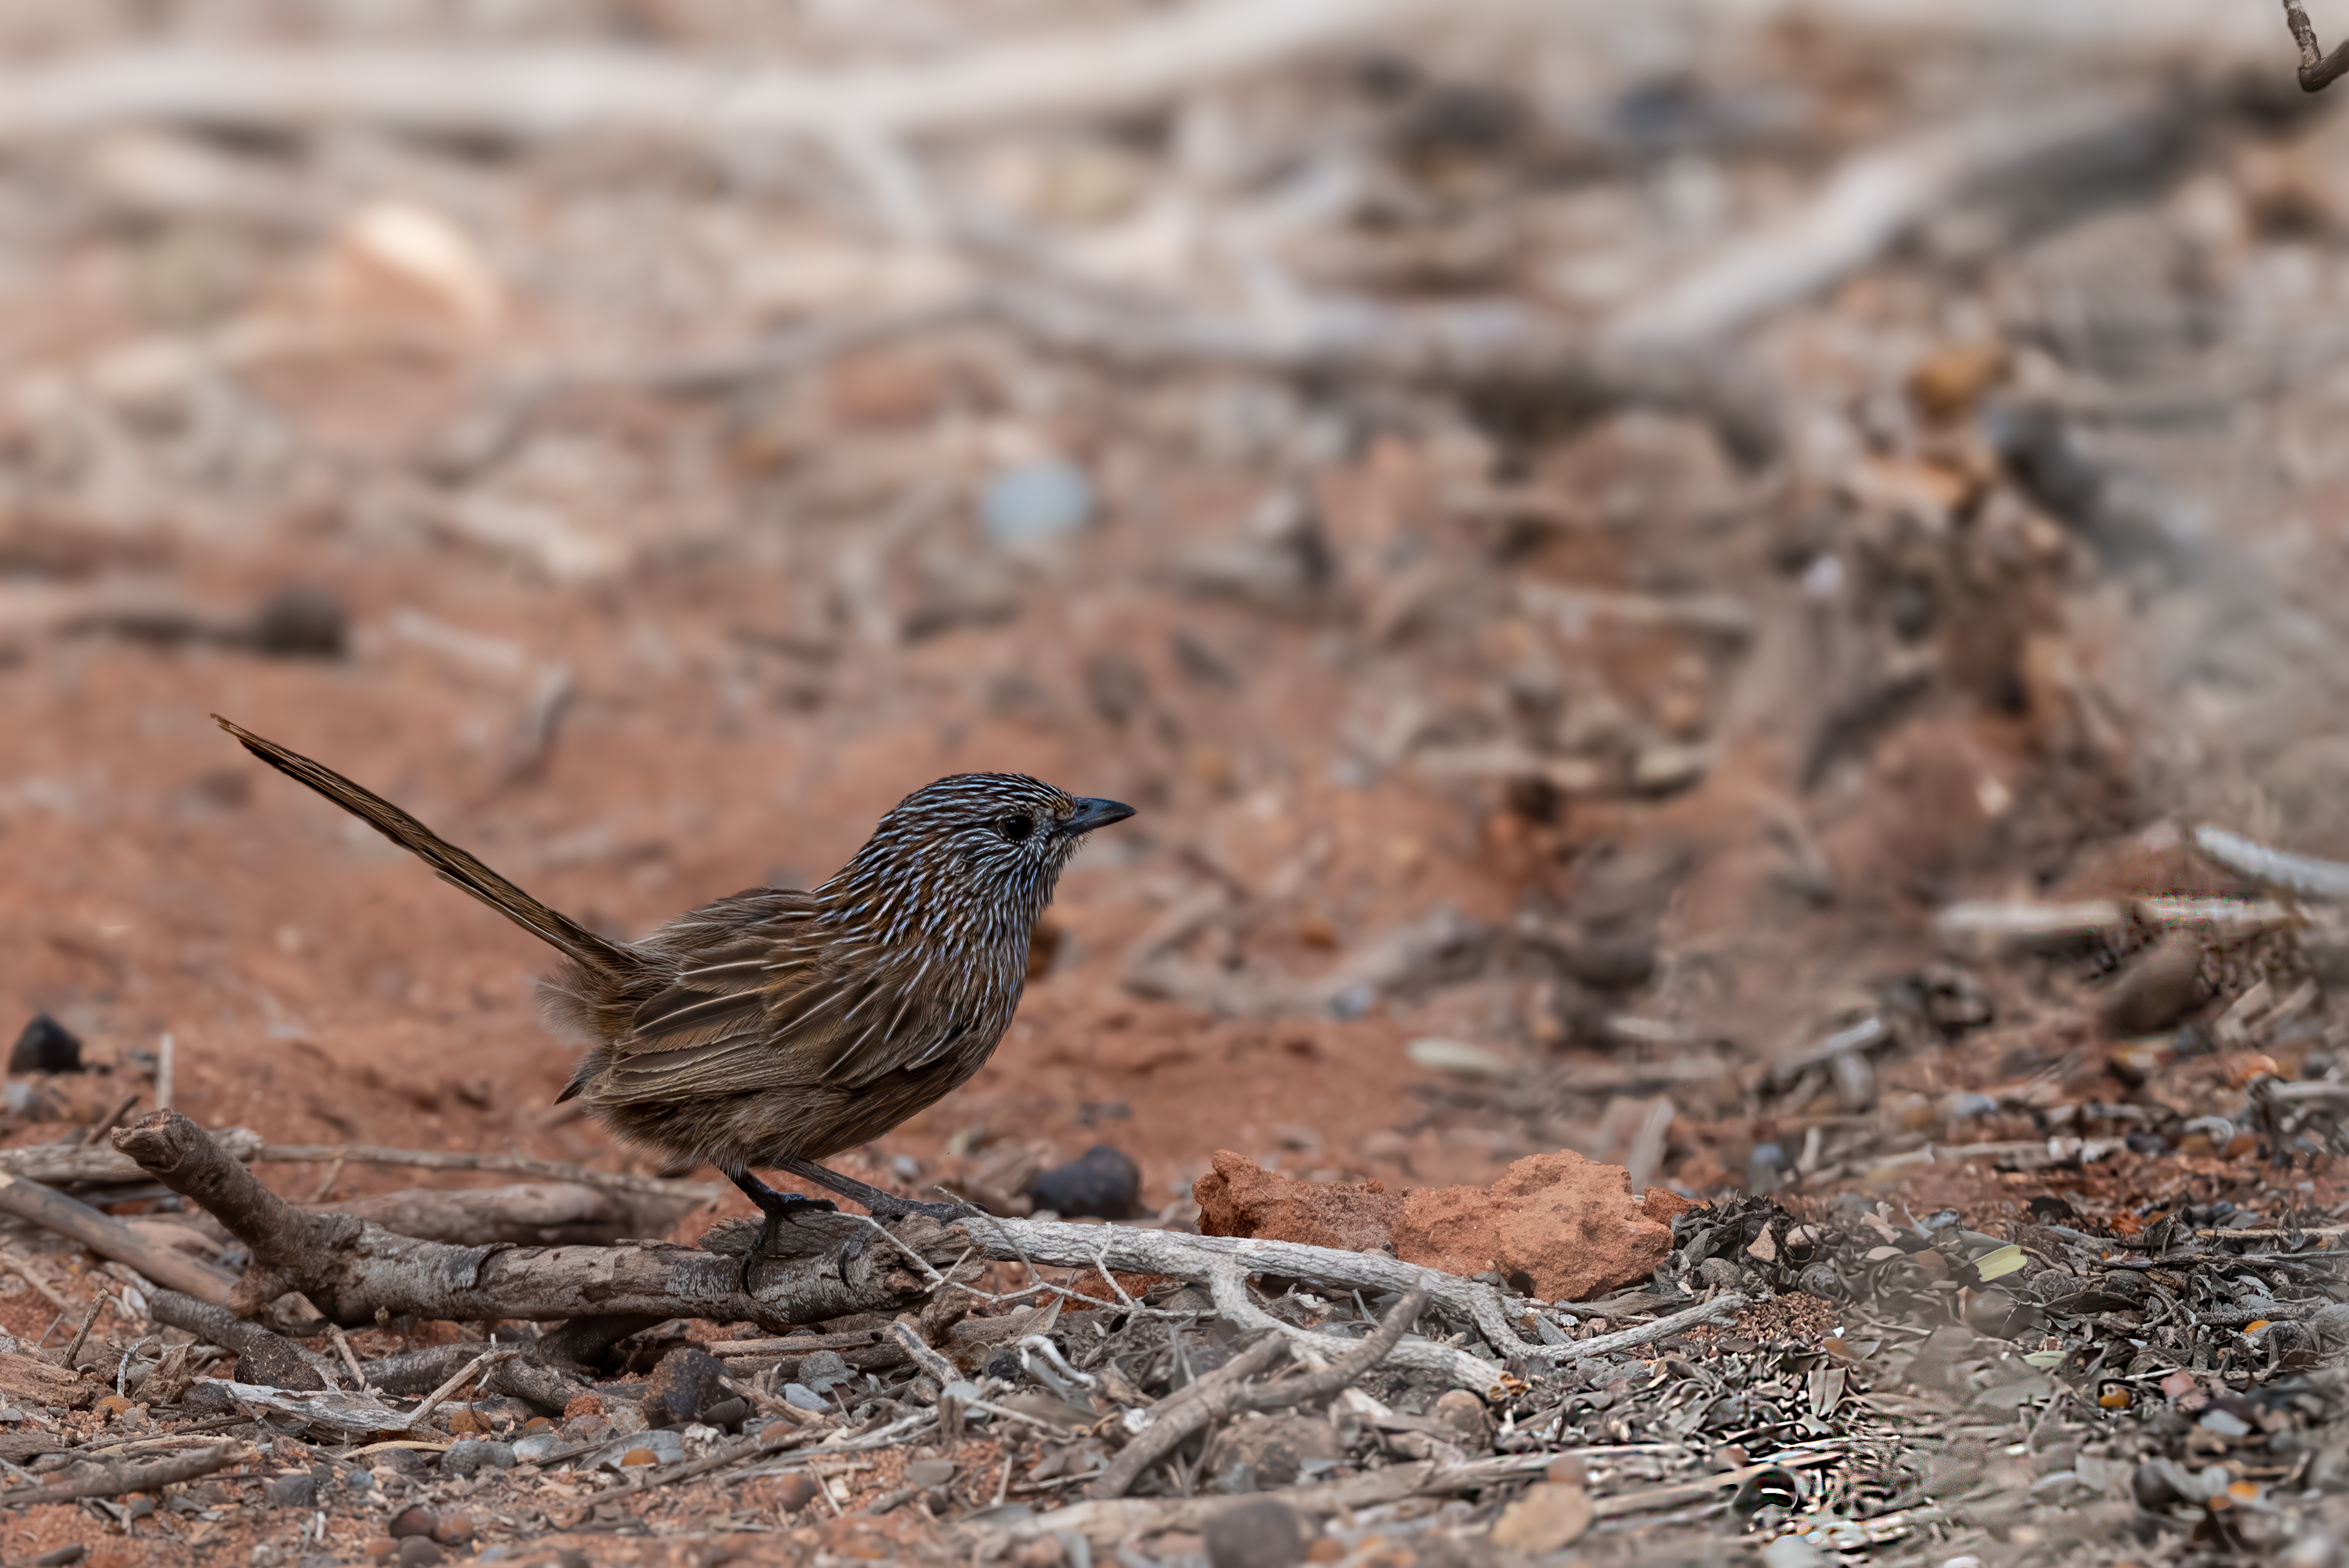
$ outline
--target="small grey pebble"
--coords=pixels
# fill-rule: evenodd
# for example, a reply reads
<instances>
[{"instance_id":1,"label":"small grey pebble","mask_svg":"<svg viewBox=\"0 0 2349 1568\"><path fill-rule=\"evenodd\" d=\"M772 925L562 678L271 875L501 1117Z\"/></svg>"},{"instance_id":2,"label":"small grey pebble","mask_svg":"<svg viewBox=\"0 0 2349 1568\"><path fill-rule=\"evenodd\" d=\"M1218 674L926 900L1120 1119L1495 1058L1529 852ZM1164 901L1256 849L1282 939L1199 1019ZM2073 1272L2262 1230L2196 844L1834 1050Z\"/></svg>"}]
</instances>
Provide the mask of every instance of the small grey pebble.
<instances>
[{"instance_id":1,"label":"small grey pebble","mask_svg":"<svg viewBox=\"0 0 2349 1568\"><path fill-rule=\"evenodd\" d=\"M785 1402L796 1408L817 1412L828 1411L832 1407L812 1389L797 1382L785 1384L782 1393Z\"/></svg>"},{"instance_id":2,"label":"small grey pebble","mask_svg":"<svg viewBox=\"0 0 2349 1568\"><path fill-rule=\"evenodd\" d=\"M823 1349L802 1357L795 1380L818 1393L828 1392L831 1387L852 1379L855 1374L845 1360L836 1352Z\"/></svg>"},{"instance_id":3,"label":"small grey pebble","mask_svg":"<svg viewBox=\"0 0 2349 1568\"><path fill-rule=\"evenodd\" d=\"M307 1473L296 1473L276 1477L266 1487L267 1501L275 1506L305 1509L314 1508L317 1496L317 1479Z\"/></svg>"},{"instance_id":4,"label":"small grey pebble","mask_svg":"<svg viewBox=\"0 0 2349 1568\"><path fill-rule=\"evenodd\" d=\"M1290 1568L1304 1559L1307 1539L1300 1517L1290 1505L1270 1499L1258 1499L1218 1514L1209 1521L1204 1533L1206 1558L1212 1568Z\"/></svg>"},{"instance_id":5,"label":"small grey pebble","mask_svg":"<svg viewBox=\"0 0 2349 1568\"><path fill-rule=\"evenodd\" d=\"M957 1471L954 1462L941 1458L911 1461L905 1468L905 1478L907 1484L926 1488L935 1488L947 1484Z\"/></svg>"}]
</instances>

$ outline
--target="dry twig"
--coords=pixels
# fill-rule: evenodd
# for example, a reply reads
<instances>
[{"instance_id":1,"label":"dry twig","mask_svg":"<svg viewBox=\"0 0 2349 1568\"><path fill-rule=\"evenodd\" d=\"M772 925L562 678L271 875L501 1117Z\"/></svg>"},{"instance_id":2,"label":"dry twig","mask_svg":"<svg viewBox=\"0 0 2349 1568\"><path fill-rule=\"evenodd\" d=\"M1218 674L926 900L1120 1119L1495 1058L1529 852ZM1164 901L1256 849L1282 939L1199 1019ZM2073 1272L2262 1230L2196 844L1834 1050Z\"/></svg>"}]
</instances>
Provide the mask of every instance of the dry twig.
<instances>
[{"instance_id":1,"label":"dry twig","mask_svg":"<svg viewBox=\"0 0 2349 1568\"><path fill-rule=\"evenodd\" d=\"M1244 1411L1270 1411L1316 1400L1352 1383L1390 1357L1428 1299L1423 1285L1409 1292L1368 1339L1354 1344L1331 1364L1283 1382L1252 1385L1247 1379L1278 1363L1288 1346L1280 1337L1268 1337L1216 1371L1168 1397L1148 1412L1149 1422L1106 1467L1087 1492L1092 1499L1121 1498L1144 1470L1195 1432L1220 1418Z\"/></svg>"},{"instance_id":2,"label":"dry twig","mask_svg":"<svg viewBox=\"0 0 2349 1568\"><path fill-rule=\"evenodd\" d=\"M2299 51L2298 79L2304 91L2313 93L2321 90L2349 69L2349 41L2345 41L2328 57L2323 51L2301 0L2283 0L2287 22Z\"/></svg>"},{"instance_id":3,"label":"dry twig","mask_svg":"<svg viewBox=\"0 0 2349 1568\"><path fill-rule=\"evenodd\" d=\"M106 1464L95 1471L0 1495L0 1509L14 1510L45 1504L160 1490L164 1486L210 1474L250 1458L253 1451L243 1443L234 1443L141 1465Z\"/></svg>"}]
</instances>

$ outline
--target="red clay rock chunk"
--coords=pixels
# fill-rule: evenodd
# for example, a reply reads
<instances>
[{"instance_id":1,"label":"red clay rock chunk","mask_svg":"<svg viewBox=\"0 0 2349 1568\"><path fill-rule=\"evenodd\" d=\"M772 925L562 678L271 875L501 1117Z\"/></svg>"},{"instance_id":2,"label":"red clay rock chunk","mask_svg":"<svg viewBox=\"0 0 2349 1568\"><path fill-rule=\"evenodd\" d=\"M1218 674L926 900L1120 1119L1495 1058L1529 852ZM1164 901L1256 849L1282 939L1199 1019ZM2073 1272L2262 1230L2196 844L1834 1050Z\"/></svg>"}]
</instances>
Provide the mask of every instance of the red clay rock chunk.
<instances>
[{"instance_id":1,"label":"red clay rock chunk","mask_svg":"<svg viewBox=\"0 0 2349 1568\"><path fill-rule=\"evenodd\" d=\"M1403 1214L1392 1235L1402 1259L1464 1276L1496 1268L1506 1278L1529 1278L1534 1295L1548 1300L1588 1300L1646 1278L1671 1253L1671 1228L1632 1201L1624 1168L1595 1162L1569 1150L1516 1160L1490 1188L1459 1187L1413 1190L1403 1200Z\"/></svg>"},{"instance_id":2,"label":"red clay rock chunk","mask_svg":"<svg viewBox=\"0 0 2349 1568\"><path fill-rule=\"evenodd\" d=\"M1200 1233L1275 1239L1349 1251L1374 1251L1385 1244L1403 1213L1405 1200L1376 1181L1359 1186L1302 1181L1271 1172L1242 1155L1221 1150L1213 1156L1211 1171L1194 1182L1194 1197L1201 1211Z\"/></svg>"},{"instance_id":3,"label":"red clay rock chunk","mask_svg":"<svg viewBox=\"0 0 2349 1568\"><path fill-rule=\"evenodd\" d=\"M1643 1202L1631 1200L1627 1171L1563 1150L1516 1161L1490 1188L1452 1187L1389 1193L1377 1181L1359 1186L1306 1181L1268 1171L1244 1156L1222 1150L1194 1188L1202 1233L1274 1239L1353 1251L1373 1251L1391 1242L1402 1260L1465 1276L1493 1269L1530 1281L1534 1294L1550 1300L1588 1300L1646 1279L1671 1253L1671 1217L1693 1204L1661 1188L1650 1188Z\"/></svg>"}]
</instances>

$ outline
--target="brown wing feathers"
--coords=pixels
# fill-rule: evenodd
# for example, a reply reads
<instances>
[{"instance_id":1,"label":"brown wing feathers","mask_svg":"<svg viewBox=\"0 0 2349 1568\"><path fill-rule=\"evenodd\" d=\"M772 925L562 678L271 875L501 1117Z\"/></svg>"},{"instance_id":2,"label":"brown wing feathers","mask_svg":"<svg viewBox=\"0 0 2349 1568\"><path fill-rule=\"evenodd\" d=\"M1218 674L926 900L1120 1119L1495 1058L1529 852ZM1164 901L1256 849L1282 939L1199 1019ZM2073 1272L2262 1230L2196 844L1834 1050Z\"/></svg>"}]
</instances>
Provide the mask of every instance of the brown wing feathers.
<instances>
[{"instance_id":1,"label":"brown wing feathers","mask_svg":"<svg viewBox=\"0 0 2349 1568\"><path fill-rule=\"evenodd\" d=\"M443 840L419 820L374 793L313 760L213 715L215 721L258 758L357 816L391 841L431 864L441 878L474 896L593 971L618 980L639 975L648 966L641 955L595 933L534 898L461 849Z\"/></svg>"}]
</instances>

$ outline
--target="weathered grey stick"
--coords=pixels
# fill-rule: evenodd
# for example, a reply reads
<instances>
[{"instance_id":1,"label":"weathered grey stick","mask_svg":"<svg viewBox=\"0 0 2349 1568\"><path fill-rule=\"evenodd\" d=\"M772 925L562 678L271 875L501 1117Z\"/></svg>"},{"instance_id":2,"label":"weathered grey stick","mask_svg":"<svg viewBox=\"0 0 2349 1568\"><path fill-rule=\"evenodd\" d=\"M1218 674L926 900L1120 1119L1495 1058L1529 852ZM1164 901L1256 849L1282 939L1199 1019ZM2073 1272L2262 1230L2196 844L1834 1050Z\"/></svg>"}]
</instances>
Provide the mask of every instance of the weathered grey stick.
<instances>
[{"instance_id":1,"label":"weathered grey stick","mask_svg":"<svg viewBox=\"0 0 2349 1568\"><path fill-rule=\"evenodd\" d=\"M0 1494L0 1510L14 1510L42 1504L159 1490L166 1485L206 1475L249 1459L253 1450L242 1443L233 1443L140 1465L106 1463L93 1470L88 1466L75 1467L87 1472L41 1485Z\"/></svg>"},{"instance_id":2,"label":"weathered grey stick","mask_svg":"<svg viewBox=\"0 0 2349 1568\"><path fill-rule=\"evenodd\" d=\"M1098 1268L1212 1283L1218 1265L1227 1260L1241 1264L1244 1273L1297 1279L1319 1288L1402 1294L1417 1287L1425 1289L1431 1303L1473 1320L1484 1337L1504 1355L1550 1363L1588 1353L1574 1346L1554 1346L1526 1343L1515 1331L1501 1295L1489 1285L1407 1263L1381 1253L1357 1253L1265 1239L1193 1235L1112 1225L1095 1226L977 1216L957 1222L995 1261L1026 1261L1061 1267Z\"/></svg>"},{"instance_id":3,"label":"weathered grey stick","mask_svg":"<svg viewBox=\"0 0 2349 1568\"><path fill-rule=\"evenodd\" d=\"M153 1282L214 1303L225 1301L236 1277L229 1271L176 1250L94 1208L41 1184L0 1171L0 1210L78 1242L98 1254L128 1264ZM221 1162L241 1170L226 1153L218 1154Z\"/></svg>"},{"instance_id":4,"label":"weathered grey stick","mask_svg":"<svg viewBox=\"0 0 2349 1568\"><path fill-rule=\"evenodd\" d=\"M1351 1347L1355 1342L1288 1325L1255 1305L1249 1297L1241 1265L1235 1260L1222 1260L1212 1274L1210 1284L1218 1314L1226 1321L1244 1328L1266 1331L1319 1355L1333 1355ZM1407 1339L1391 1348L1392 1358L1401 1365L1442 1375L1481 1396L1495 1398L1506 1369L1456 1348L1422 1339ZM1405 1298L1424 1306L1427 1293L1422 1284Z\"/></svg>"},{"instance_id":5,"label":"weathered grey stick","mask_svg":"<svg viewBox=\"0 0 2349 1568\"><path fill-rule=\"evenodd\" d=\"M2213 825L2196 827L2193 836L2197 849L2213 862L2247 879L2303 896L2334 902L2349 902L2349 864L2280 851Z\"/></svg>"},{"instance_id":6,"label":"weathered grey stick","mask_svg":"<svg viewBox=\"0 0 2349 1568\"><path fill-rule=\"evenodd\" d=\"M1437 14L1456 24L1463 7L1423 0L1213 0L1146 12L1123 26L1019 37L929 62L844 68L754 67L631 48L417 49L377 42L355 47L160 46L110 50L18 65L0 72L0 141L104 131L122 123L175 122L288 134L343 128L534 140L600 133L769 150L780 138L832 135L847 127L905 136L965 133L1000 124L1137 110L1180 94Z\"/></svg>"},{"instance_id":7,"label":"weathered grey stick","mask_svg":"<svg viewBox=\"0 0 2349 1568\"><path fill-rule=\"evenodd\" d=\"M112 1136L152 1176L212 1213L252 1251L254 1262L227 1305L249 1312L289 1290L301 1290L330 1321L348 1326L373 1321L378 1312L449 1320L551 1319L631 1315L752 1322L779 1330L858 1312L899 1310L922 1301L934 1287L896 1248L874 1245L847 1257L841 1243L870 1233L869 1222L851 1215L812 1215L787 1229L781 1243L792 1251L760 1264L753 1292L741 1291L738 1259L660 1243L613 1247L463 1247L402 1237L345 1215L305 1213L264 1188L250 1171L224 1155L199 1126L176 1111L154 1111ZM902 1227L898 1241L932 1266L955 1264L962 1243L933 1222L915 1220Z\"/></svg>"}]
</instances>

